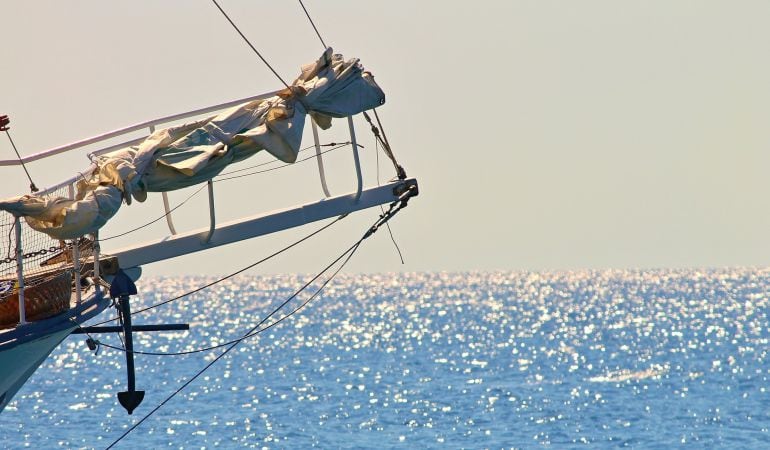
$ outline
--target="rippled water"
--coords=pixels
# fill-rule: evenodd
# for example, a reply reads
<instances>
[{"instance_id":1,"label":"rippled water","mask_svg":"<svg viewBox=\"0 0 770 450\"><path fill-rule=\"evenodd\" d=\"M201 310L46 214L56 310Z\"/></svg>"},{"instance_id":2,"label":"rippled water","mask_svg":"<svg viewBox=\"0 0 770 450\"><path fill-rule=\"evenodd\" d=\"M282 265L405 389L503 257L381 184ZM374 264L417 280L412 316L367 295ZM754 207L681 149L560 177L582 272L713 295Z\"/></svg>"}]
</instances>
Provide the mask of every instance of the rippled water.
<instances>
[{"instance_id":1,"label":"rippled water","mask_svg":"<svg viewBox=\"0 0 770 450\"><path fill-rule=\"evenodd\" d=\"M413 448L417 447L488 448L572 447L576 446L654 448L769 448L770 408L767 311L770 269L726 269L699 271L592 271L541 273L441 273L341 277L301 313L237 347L118 444L116 448L208 448L212 447L323 448ZM207 363L220 351L186 356L137 356L137 387L148 391L144 402L131 417L116 402L115 392L125 390L124 354L104 348L96 356L86 348L83 337L69 337L0 416L0 445L10 448L104 448ZM144 333L136 341L136 350L168 352L193 349L237 338L305 281L301 276L241 277L134 319L136 323L190 321L192 328L188 333ZM191 277L144 279L133 308L162 300L211 280ZM102 336L102 341L120 346L117 336Z\"/></svg>"}]
</instances>

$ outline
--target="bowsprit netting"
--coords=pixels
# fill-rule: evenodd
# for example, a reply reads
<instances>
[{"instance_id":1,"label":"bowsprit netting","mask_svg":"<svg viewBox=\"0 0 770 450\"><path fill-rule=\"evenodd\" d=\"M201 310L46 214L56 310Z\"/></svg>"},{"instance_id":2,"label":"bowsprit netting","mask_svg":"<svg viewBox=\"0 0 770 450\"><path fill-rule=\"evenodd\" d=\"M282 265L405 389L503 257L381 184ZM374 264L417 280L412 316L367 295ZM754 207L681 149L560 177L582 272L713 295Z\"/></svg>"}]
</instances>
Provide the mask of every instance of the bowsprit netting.
<instances>
[{"instance_id":1,"label":"bowsprit netting","mask_svg":"<svg viewBox=\"0 0 770 450\"><path fill-rule=\"evenodd\" d=\"M59 241L28 226L25 220L21 217L21 262L25 302L26 320L31 321L43 319L62 312L69 309L75 286L80 286L80 282L74 284L76 267L84 267L87 260L92 256L93 250L92 240L84 237L69 241ZM18 246L15 215L0 210L0 328L6 328L19 323L19 263L17 251ZM68 185L45 193L47 198L67 197L71 195ZM78 251L73 251L74 245L78 245ZM79 264L75 263L76 255ZM80 275L87 276L87 272Z\"/></svg>"}]
</instances>

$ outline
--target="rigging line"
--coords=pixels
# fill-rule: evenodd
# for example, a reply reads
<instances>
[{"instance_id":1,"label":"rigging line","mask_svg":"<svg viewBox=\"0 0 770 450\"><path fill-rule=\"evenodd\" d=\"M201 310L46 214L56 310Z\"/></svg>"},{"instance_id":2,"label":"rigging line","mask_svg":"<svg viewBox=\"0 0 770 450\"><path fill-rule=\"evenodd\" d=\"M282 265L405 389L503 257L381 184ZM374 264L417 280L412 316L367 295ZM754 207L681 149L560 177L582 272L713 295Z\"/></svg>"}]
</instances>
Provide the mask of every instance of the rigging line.
<instances>
[{"instance_id":1,"label":"rigging line","mask_svg":"<svg viewBox=\"0 0 770 450\"><path fill-rule=\"evenodd\" d=\"M385 135L380 133L380 129L373 123L368 113L364 110L363 115L367 122L369 123L371 131L375 137L375 140L381 144L384 152L388 156L392 163L399 179L406 179L406 173L402 166L399 165L386 139L383 139ZM373 109L375 116L377 116L376 109ZM378 124L380 124L378 119Z\"/></svg>"},{"instance_id":2,"label":"rigging line","mask_svg":"<svg viewBox=\"0 0 770 450\"><path fill-rule=\"evenodd\" d=\"M145 224L135 228L116 235L104 238L100 238L100 242L105 241L123 236L139 230L151 225L165 218L174 211L182 206L205 188L208 186L206 184L202 184L201 187L194 192L178 205L171 209L166 213L159 217Z\"/></svg>"},{"instance_id":3,"label":"rigging line","mask_svg":"<svg viewBox=\"0 0 770 450\"><path fill-rule=\"evenodd\" d=\"M320 34L320 33L310 15L308 11L301 0L299 0L299 2L306 15L317 35L324 49L324 50L328 48Z\"/></svg>"},{"instance_id":4,"label":"rigging line","mask_svg":"<svg viewBox=\"0 0 770 450\"><path fill-rule=\"evenodd\" d=\"M137 351L131 353L158 356L176 356L202 352L211 350L232 344L236 344L245 339L263 331L255 332L256 329L263 324L316 280L324 273L343 258L348 255L343 263L321 286L312 296L297 308L282 318L264 328L268 329L284 320L298 311L315 298L349 261L358 249L362 242L374 234L383 224L387 225L390 219L402 209L406 207L408 201L411 195L406 195L390 204L388 211L382 213L374 223L359 240L345 251L280 305L253 327L245 334L241 338L214 346L189 351L172 353L145 352ZM125 349L102 343L97 341L97 343L106 347L125 352ZM160 304L152 306L160 306ZM119 315L117 319L121 318Z\"/></svg>"},{"instance_id":5,"label":"rigging line","mask_svg":"<svg viewBox=\"0 0 770 450\"><path fill-rule=\"evenodd\" d=\"M380 129L385 142L389 150L390 150L390 145L386 135L386 133L378 115L378 114L375 107L372 111L374 112L375 118Z\"/></svg>"},{"instance_id":6,"label":"rigging line","mask_svg":"<svg viewBox=\"0 0 770 450\"><path fill-rule=\"evenodd\" d=\"M223 176L248 170L269 165L275 164L282 161L276 159L272 159L272 160L246 167L219 174L219 176ZM298 154L306 151L314 147L314 145L310 145L303 148L299 150Z\"/></svg>"},{"instance_id":7,"label":"rigging line","mask_svg":"<svg viewBox=\"0 0 770 450\"><path fill-rule=\"evenodd\" d=\"M31 177L29 172L26 167L16 147L14 142L11 137L10 133L6 127L4 130L9 140L20 163L30 182L30 189L32 193L38 192L40 190L36 186Z\"/></svg>"},{"instance_id":8,"label":"rigging line","mask_svg":"<svg viewBox=\"0 0 770 450\"><path fill-rule=\"evenodd\" d=\"M327 229L341 220L345 218L348 214L343 214L334 220L291 244L257 261L217 280L178 296L161 302L132 312L132 316L180 299L201 291L241 273L258 265L294 247ZM102 325L119 319L116 317L94 324L93 326Z\"/></svg>"},{"instance_id":9,"label":"rigging line","mask_svg":"<svg viewBox=\"0 0 770 450\"><path fill-rule=\"evenodd\" d=\"M375 233L382 224L386 224L397 213L402 209L406 207L409 199L416 194L410 190L405 193L397 200L391 203L387 212L381 215L359 240L325 269L322 273L345 256L350 251L355 252L363 241ZM175 391L166 398L141 419L129 428L106 448L108 450L113 447L180 392L238 345L242 340L235 342L226 349L200 370ZM253 333L268 318L264 318L263 320L248 331L247 335ZM343 265L349 261L353 254L350 254ZM278 308L282 307L289 301L287 301ZM315 278L321 277L319 273ZM340 268L335 274L339 272Z\"/></svg>"},{"instance_id":10,"label":"rigging line","mask_svg":"<svg viewBox=\"0 0 770 450\"><path fill-rule=\"evenodd\" d=\"M241 178L248 176L264 173L284 168L313 159L317 157L317 155L312 155L297 161L293 163L287 163L283 165L261 170L244 174L232 176L233 177L220 178L213 181L217 182L226 181ZM319 153L322 155L338 149L344 147L350 143L344 143L337 146ZM237 173L234 171L227 174ZM364 148L360 144L358 146Z\"/></svg>"},{"instance_id":11,"label":"rigging line","mask_svg":"<svg viewBox=\"0 0 770 450\"><path fill-rule=\"evenodd\" d=\"M405 263L401 250L397 242L396 241L389 223L385 223L386 227L388 231L390 238L396 249L400 259L402 265L406 264Z\"/></svg>"},{"instance_id":12,"label":"rigging line","mask_svg":"<svg viewBox=\"0 0 770 450\"><path fill-rule=\"evenodd\" d=\"M226 349L200 370L175 391L167 397L147 414L129 428L105 449L108 450L120 441L173 398L218 361L226 355L246 338L235 341ZM353 251L348 256L342 264L327 282L324 286L338 273L350 259L357 249L364 237L352 247ZM253 333L268 318L266 317L259 323L250 329L247 335ZM331 264L326 267L322 273L345 256L351 250L348 250L339 257ZM265 328L265 330L270 328L278 322L276 322ZM288 301L278 308L279 309L285 305ZM320 274L315 277L316 278L320 277Z\"/></svg>"},{"instance_id":13,"label":"rigging line","mask_svg":"<svg viewBox=\"0 0 770 450\"><path fill-rule=\"evenodd\" d=\"M362 241L359 241L344 252L336 259L300 288L291 296L280 305L274 309L256 325L239 338L230 341L215 345L187 351L173 352L148 352L135 350L129 353L137 355L160 356L182 356L210 351L237 343L257 335L273 327L297 313L313 300L316 299L325 288L345 266L361 245ZM333 272L311 296L297 307L285 315L262 328L258 328L277 313L325 273L335 264L343 258L345 258L341 265ZM99 342L102 346L127 353L126 347L119 347Z\"/></svg>"},{"instance_id":14,"label":"rigging line","mask_svg":"<svg viewBox=\"0 0 770 450\"><path fill-rule=\"evenodd\" d=\"M147 223L135 228L116 235L104 238L100 238L100 241L104 241L121 237L149 226L167 217L171 213L185 204L207 186L204 183L199 189L194 192L178 205L159 217ZM278 161L269 161L264 163L249 167L228 172L222 175L225 175L239 172L262 166L276 163ZM328 152L349 144L350 142L345 143L338 144L336 143L324 144L321 146L332 146L337 145L339 146L323 152ZM260 171L244 175L243 176L267 172L268 171ZM315 146L308 146L308 147L301 149L300 152L313 148ZM272 170L288 166L288 164L284 165L270 170ZM215 180L217 181L223 181L232 178L227 178L225 179ZM306 158L297 162L302 162L311 158Z\"/></svg>"},{"instance_id":15,"label":"rigging line","mask_svg":"<svg viewBox=\"0 0 770 450\"><path fill-rule=\"evenodd\" d=\"M278 163L281 160L273 159L275 160L267 161L262 163L247 167L220 174L219 176L223 176L248 170ZM352 143L348 140L347 142L339 143L334 142L326 144L320 144L320 147L328 147L348 145ZM315 145L311 145L301 149L300 149L298 153L302 153L306 151L315 147Z\"/></svg>"},{"instance_id":16,"label":"rigging line","mask_svg":"<svg viewBox=\"0 0 770 450\"><path fill-rule=\"evenodd\" d=\"M397 161L387 138L386 133L380 119L376 107L372 111L374 112L375 118L379 127L379 130L381 130L384 141L386 154L392 159L393 163L396 167L396 170L400 179L406 179L406 173L403 168Z\"/></svg>"},{"instance_id":17,"label":"rigging line","mask_svg":"<svg viewBox=\"0 0 770 450\"><path fill-rule=\"evenodd\" d=\"M6 258L11 258L12 254L12 236L15 230L15 226L9 226L9 232L7 238L8 247L7 248L7 253Z\"/></svg>"},{"instance_id":18,"label":"rigging line","mask_svg":"<svg viewBox=\"0 0 770 450\"><path fill-rule=\"evenodd\" d=\"M216 0L211 0L232 26L238 33L248 45L279 80L284 84L287 89L290 89L290 87L284 80L276 71L259 52L243 33L241 31L228 15L222 8Z\"/></svg>"},{"instance_id":19,"label":"rigging line","mask_svg":"<svg viewBox=\"0 0 770 450\"><path fill-rule=\"evenodd\" d=\"M400 259L402 265L406 264L399 246L395 239L395 238L389 223L386 223L386 227L388 231L390 238L396 249ZM380 177L379 154L379 144L377 140L375 140L376 169L376 178L378 186L380 186ZM380 209L383 214L385 213L384 208L381 204Z\"/></svg>"}]
</instances>

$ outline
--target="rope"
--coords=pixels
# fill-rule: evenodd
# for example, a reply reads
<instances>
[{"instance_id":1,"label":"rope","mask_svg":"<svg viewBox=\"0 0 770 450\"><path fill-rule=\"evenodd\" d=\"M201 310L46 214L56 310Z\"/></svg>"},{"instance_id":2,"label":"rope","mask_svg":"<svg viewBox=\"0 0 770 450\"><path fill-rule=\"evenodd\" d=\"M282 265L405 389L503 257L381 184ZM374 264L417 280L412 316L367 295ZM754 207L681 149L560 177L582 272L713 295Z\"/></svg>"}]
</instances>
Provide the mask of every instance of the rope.
<instances>
[{"instance_id":1,"label":"rope","mask_svg":"<svg viewBox=\"0 0 770 450\"><path fill-rule=\"evenodd\" d=\"M260 167L277 164L280 160L275 159L269 161L246 167L222 173L218 176L224 176ZM320 144L320 147L340 147L351 144L351 141L339 143L333 142L326 144ZM315 145L313 144L299 150L298 154L306 151L310 149L315 148ZM283 164L280 168L288 167L293 164ZM308 160L308 158L304 158L294 163L301 162ZM328 150L328 151L337 150L335 149Z\"/></svg>"},{"instance_id":2,"label":"rope","mask_svg":"<svg viewBox=\"0 0 770 450\"><path fill-rule=\"evenodd\" d=\"M376 109L373 109L374 114L376 120L379 127L382 132L382 135L386 144L388 148L388 150L391 150L390 145L388 140L383 126L381 122L377 112Z\"/></svg>"},{"instance_id":3,"label":"rope","mask_svg":"<svg viewBox=\"0 0 770 450\"><path fill-rule=\"evenodd\" d=\"M113 447L146 420L217 362L248 337L270 328L296 312L316 297L317 293L327 285L351 259L363 241L375 233L379 227L386 223L398 212L406 206L409 199L415 194L411 191L407 191L402 197L391 204L389 210L380 216L359 240L330 264L303 287L300 291L304 289L313 281L318 278L336 263L345 258L341 265L319 289L318 291L299 307L283 318L262 329L259 328L268 318L276 313L297 295L296 294L285 301L269 315L264 318L239 339L234 341L220 354L216 357L148 413L129 428L119 437L108 446L107 450Z\"/></svg>"},{"instance_id":4,"label":"rope","mask_svg":"<svg viewBox=\"0 0 770 450\"><path fill-rule=\"evenodd\" d=\"M345 251L337 258L320 272L296 291L281 304L273 310L255 326L250 329L247 333L236 339L212 346L185 351L175 352L158 352L132 351L131 353L135 355L164 356L181 356L210 351L231 345L247 339L263 332L269 329L297 313L318 296L353 256L362 242L359 241ZM343 258L346 260L335 271L311 296L297 307L282 317L271 323L263 328L258 328L275 315L284 307L293 300L329 269ZM116 350L128 353L124 347L119 347L97 341L99 345Z\"/></svg>"},{"instance_id":5,"label":"rope","mask_svg":"<svg viewBox=\"0 0 770 450\"><path fill-rule=\"evenodd\" d=\"M386 226L391 240L397 252L402 265L406 264L405 263L403 255L397 242L392 231L390 224L388 223ZM380 180L379 152L377 152L379 144L375 139L376 174L377 185L380 186L381 185ZM380 205L380 210L384 215L384 209L382 205Z\"/></svg>"},{"instance_id":6,"label":"rope","mask_svg":"<svg viewBox=\"0 0 770 450\"><path fill-rule=\"evenodd\" d=\"M204 184L194 192L178 205L171 209L166 213L159 217L147 223L133 229L123 232L122 233L104 238L100 238L101 242L124 236L131 233L147 227L165 218L174 211L182 206L204 189L208 185Z\"/></svg>"},{"instance_id":7,"label":"rope","mask_svg":"<svg viewBox=\"0 0 770 450\"><path fill-rule=\"evenodd\" d=\"M136 311L132 311L132 316L155 308L171 302L176 301L217 284L258 265L288 250L330 227L348 215L342 215L333 221L289 245L260 260L226 276L198 288L175 297L150 306ZM100 240L107 240L122 236L155 223L165 217L165 214L153 221L132 230ZM282 166L252 173L220 179L215 181L224 181L264 172L288 166L288 164ZM343 143L332 143L322 145L324 146L335 146L332 148L321 153L327 153L338 149L350 144L350 142ZM169 213L180 207L203 189L204 185L192 194L179 205L169 211ZM93 324L92 326L97 326L116 321L120 318L116 317ZM274 160L251 167L253 168L268 164L274 163ZM403 258L397 244L393 240L399 253L403 265ZM317 157L314 155L297 162L305 161ZM245 168L228 173L235 173L250 168ZM392 233L388 224L388 228L392 238ZM306 147L303 151L312 147Z\"/></svg>"},{"instance_id":8,"label":"rope","mask_svg":"<svg viewBox=\"0 0 770 450\"><path fill-rule=\"evenodd\" d=\"M131 316L135 315L181 299L188 296L201 291L241 273L269 260L309 239L327 229L347 216L347 214L338 217L333 221L327 224L289 245L251 264L223 277L205 285L175 297L136 311L132 311ZM93 324L94 327L118 320L118 316L117 317Z\"/></svg>"},{"instance_id":9,"label":"rope","mask_svg":"<svg viewBox=\"0 0 770 450\"><path fill-rule=\"evenodd\" d=\"M165 218L170 214L185 204L207 186L204 184L179 204L161 216L147 223L127 231L105 238L100 238L100 241L104 241L124 236L147 227ZM274 160L225 173L220 175L225 175L240 172L254 168L277 163L278 161ZM334 143L320 145L325 147L332 146L340 146L326 151L331 151L346 145L350 144L350 142L340 144ZM263 170L243 175L241 176L253 175L269 171L269 170ZM299 154L314 147L313 145L300 149ZM274 168L270 170L274 170L290 166L290 164L286 164L279 167ZM228 180L236 177L231 177L222 179L214 180L215 182ZM310 158L306 158L296 162L302 162Z\"/></svg>"},{"instance_id":10,"label":"rope","mask_svg":"<svg viewBox=\"0 0 770 450\"><path fill-rule=\"evenodd\" d=\"M31 178L30 174L25 165L17 149L13 140L12 139L7 127L2 127L6 134L13 148L18 160L21 164L24 171L30 182L30 189L32 193L38 192L39 190Z\"/></svg>"},{"instance_id":11,"label":"rope","mask_svg":"<svg viewBox=\"0 0 770 450\"><path fill-rule=\"evenodd\" d=\"M299 0L299 2L306 15L317 35L322 45L324 50L328 48L320 34L320 33L317 28L308 11L301 0Z\"/></svg>"},{"instance_id":12,"label":"rope","mask_svg":"<svg viewBox=\"0 0 770 450\"><path fill-rule=\"evenodd\" d=\"M337 269L333 275L322 284L311 297L285 316L265 328L265 330L279 323L297 312L320 294L320 293L331 280L342 268L357 250L363 241L375 233L382 224L388 226L388 221L399 211L405 207L412 193L408 192L404 198L391 203L388 211L384 211L377 220L358 241L346 250L336 259L304 285L260 322L257 327L262 325L268 319L274 315L287 304L294 299L312 283L335 264L348 255L341 267ZM253 328L240 338L213 346L187 351L167 353L154 352L132 351L133 354L138 354L156 356L179 356L213 350L241 341L264 331L263 329L255 333ZM233 276L268 259L266 258L261 261L221 279L183 295L134 312L130 315L137 314L171 302L190 294L204 289ZM95 341L100 345L116 350L126 352L126 349ZM95 324L97 326L117 319L122 325L122 319L120 315L115 318ZM316 234L346 216L341 216L337 219L314 233Z\"/></svg>"},{"instance_id":13,"label":"rope","mask_svg":"<svg viewBox=\"0 0 770 450\"><path fill-rule=\"evenodd\" d=\"M280 169L313 159L317 157L317 155L313 155L294 162L293 163L289 163L279 166L261 170L244 174L228 177L216 179L215 182L225 181L244 177L268 172ZM322 155L346 146L350 144L349 142L340 144L330 149L320 152ZM242 170L246 170L249 168L245 168L223 174L226 175L238 172ZM270 161L270 162L251 167L253 168L268 164L274 163L276 161ZM358 146L364 148L359 143Z\"/></svg>"},{"instance_id":14,"label":"rope","mask_svg":"<svg viewBox=\"0 0 770 450\"><path fill-rule=\"evenodd\" d=\"M221 353L177 389L137 422L129 428L106 448L106 450L113 448L119 442L151 416L205 372L212 366L227 354L250 335L255 332L258 328L268 317L253 327L241 339L237 340ZM353 251L327 282L331 280L352 257ZM260 330L259 332L265 331L281 321L278 321ZM335 262L340 260L342 258L338 258ZM292 314L297 311L293 311Z\"/></svg>"},{"instance_id":15,"label":"rope","mask_svg":"<svg viewBox=\"0 0 770 450\"><path fill-rule=\"evenodd\" d=\"M222 8L216 0L211 0L214 4L243 39L246 43L272 72L285 86L288 90L290 87L276 71L259 52L251 43L246 37Z\"/></svg>"},{"instance_id":16,"label":"rope","mask_svg":"<svg viewBox=\"0 0 770 450\"><path fill-rule=\"evenodd\" d=\"M364 110L363 114L367 122L368 122L377 142L381 144L385 153L389 158L393 164L397 174L398 178L402 180L406 178L406 173L402 166L399 165L384 134L384 129L381 135L379 128L373 124L370 116ZM381 123L377 114L376 109L373 110L379 126L382 128Z\"/></svg>"}]
</instances>

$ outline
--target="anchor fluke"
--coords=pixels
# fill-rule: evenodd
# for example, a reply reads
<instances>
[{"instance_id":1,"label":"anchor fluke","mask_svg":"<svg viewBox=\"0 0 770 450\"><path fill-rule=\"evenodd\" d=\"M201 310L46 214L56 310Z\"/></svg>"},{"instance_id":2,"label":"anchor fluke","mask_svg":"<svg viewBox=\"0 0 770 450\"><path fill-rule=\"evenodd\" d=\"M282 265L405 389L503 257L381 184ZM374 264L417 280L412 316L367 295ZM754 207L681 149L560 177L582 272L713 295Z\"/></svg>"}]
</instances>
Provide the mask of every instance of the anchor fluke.
<instances>
[{"instance_id":1,"label":"anchor fluke","mask_svg":"<svg viewBox=\"0 0 770 450\"><path fill-rule=\"evenodd\" d=\"M134 283L122 269L119 269L115 275L110 287L110 296L113 298L118 298L122 296L135 295L137 294L137 289Z\"/></svg>"},{"instance_id":2,"label":"anchor fluke","mask_svg":"<svg viewBox=\"0 0 770 450\"><path fill-rule=\"evenodd\" d=\"M127 411L128 414L131 415L135 408L139 406L143 400L146 391L140 390L135 390L133 391L126 391L118 392L117 394L119 402Z\"/></svg>"}]
</instances>

